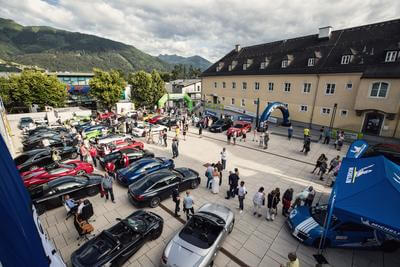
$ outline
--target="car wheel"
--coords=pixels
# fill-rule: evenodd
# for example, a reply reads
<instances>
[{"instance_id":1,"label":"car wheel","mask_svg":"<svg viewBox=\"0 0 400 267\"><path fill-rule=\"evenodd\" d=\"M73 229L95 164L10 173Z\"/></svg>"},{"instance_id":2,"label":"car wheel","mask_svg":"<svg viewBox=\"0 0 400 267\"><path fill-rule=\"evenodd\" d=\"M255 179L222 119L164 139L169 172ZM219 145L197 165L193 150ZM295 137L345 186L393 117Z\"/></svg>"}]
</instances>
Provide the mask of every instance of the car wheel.
<instances>
[{"instance_id":1,"label":"car wheel","mask_svg":"<svg viewBox=\"0 0 400 267\"><path fill-rule=\"evenodd\" d=\"M400 246L398 242L393 240L386 240L388 241L384 241L382 245L381 246L381 247L384 252L391 253L396 251L399 247Z\"/></svg>"},{"instance_id":2,"label":"car wheel","mask_svg":"<svg viewBox=\"0 0 400 267\"><path fill-rule=\"evenodd\" d=\"M197 188L199 184L197 180L193 180L190 185L191 189L193 189Z\"/></svg>"},{"instance_id":3,"label":"car wheel","mask_svg":"<svg viewBox=\"0 0 400 267\"><path fill-rule=\"evenodd\" d=\"M320 238L316 238L318 239L314 240L313 245L314 248L319 248L319 247L321 240ZM326 239L324 244L322 248L322 249L326 248L330 246L330 240L328 239Z\"/></svg>"},{"instance_id":4,"label":"car wheel","mask_svg":"<svg viewBox=\"0 0 400 267\"><path fill-rule=\"evenodd\" d=\"M35 170L39 168L37 165L34 165L30 167L29 170L31 171Z\"/></svg>"},{"instance_id":5,"label":"car wheel","mask_svg":"<svg viewBox=\"0 0 400 267\"><path fill-rule=\"evenodd\" d=\"M83 170L79 170L77 173L78 177L79 176L86 174L87 173Z\"/></svg>"},{"instance_id":6,"label":"car wheel","mask_svg":"<svg viewBox=\"0 0 400 267\"><path fill-rule=\"evenodd\" d=\"M214 265L214 261L212 261L209 265L209 267L215 266Z\"/></svg>"},{"instance_id":7,"label":"car wheel","mask_svg":"<svg viewBox=\"0 0 400 267\"><path fill-rule=\"evenodd\" d=\"M97 187L91 186L93 187L88 188L87 193L88 196L94 196L99 192L99 188Z\"/></svg>"},{"instance_id":8,"label":"car wheel","mask_svg":"<svg viewBox=\"0 0 400 267\"><path fill-rule=\"evenodd\" d=\"M151 199L150 203L150 207L154 208L158 206L160 202L160 198L159 197L155 197Z\"/></svg>"},{"instance_id":9,"label":"car wheel","mask_svg":"<svg viewBox=\"0 0 400 267\"><path fill-rule=\"evenodd\" d=\"M78 158L78 153L77 152L73 152L70 157L71 159L75 159Z\"/></svg>"},{"instance_id":10,"label":"car wheel","mask_svg":"<svg viewBox=\"0 0 400 267\"><path fill-rule=\"evenodd\" d=\"M233 230L235 221L233 220L228 229L228 234L230 234Z\"/></svg>"},{"instance_id":11,"label":"car wheel","mask_svg":"<svg viewBox=\"0 0 400 267\"><path fill-rule=\"evenodd\" d=\"M41 204L39 204L35 206L36 210L38 216L42 215L46 210L45 206Z\"/></svg>"}]
</instances>

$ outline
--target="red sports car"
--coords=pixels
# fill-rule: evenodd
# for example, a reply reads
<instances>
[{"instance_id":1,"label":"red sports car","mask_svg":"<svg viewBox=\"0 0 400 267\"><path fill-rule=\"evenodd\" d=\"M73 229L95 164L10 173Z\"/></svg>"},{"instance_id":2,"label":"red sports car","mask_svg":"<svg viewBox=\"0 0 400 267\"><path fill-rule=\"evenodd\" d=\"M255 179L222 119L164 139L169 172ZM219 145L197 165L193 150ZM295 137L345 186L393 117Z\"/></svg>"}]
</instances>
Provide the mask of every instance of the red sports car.
<instances>
[{"instance_id":1,"label":"red sports car","mask_svg":"<svg viewBox=\"0 0 400 267\"><path fill-rule=\"evenodd\" d=\"M69 176L82 175L86 173L91 174L94 170L93 166L89 163L83 162L76 160L66 163L62 163L57 166L53 166L49 168L40 168L26 173L26 175L22 176L23 181L25 186L28 187L35 185L46 183L59 177L68 175Z\"/></svg>"},{"instance_id":2,"label":"red sports car","mask_svg":"<svg viewBox=\"0 0 400 267\"><path fill-rule=\"evenodd\" d=\"M102 120L108 119L108 118L116 116L114 115L116 114L112 112L108 112L106 113L100 113L98 116L99 119Z\"/></svg>"},{"instance_id":3,"label":"red sports car","mask_svg":"<svg viewBox=\"0 0 400 267\"><path fill-rule=\"evenodd\" d=\"M111 152L119 151L122 149L126 149L130 148L143 150L144 149L144 145L142 142L136 141L131 142L117 141L117 142L110 144L108 144L108 145L111 150ZM101 145L97 147L97 153L98 157L104 157L104 145Z\"/></svg>"},{"instance_id":4,"label":"red sports car","mask_svg":"<svg viewBox=\"0 0 400 267\"><path fill-rule=\"evenodd\" d=\"M147 122L151 124L155 124L162 119L163 119L163 116L159 115L155 116L147 120Z\"/></svg>"},{"instance_id":5,"label":"red sports car","mask_svg":"<svg viewBox=\"0 0 400 267\"><path fill-rule=\"evenodd\" d=\"M230 127L227 131L227 135L233 134L235 131L237 134L237 136L241 136L243 132L247 132L246 133L251 131L251 124L250 122L242 121L235 121L232 127Z\"/></svg>"}]
</instances>

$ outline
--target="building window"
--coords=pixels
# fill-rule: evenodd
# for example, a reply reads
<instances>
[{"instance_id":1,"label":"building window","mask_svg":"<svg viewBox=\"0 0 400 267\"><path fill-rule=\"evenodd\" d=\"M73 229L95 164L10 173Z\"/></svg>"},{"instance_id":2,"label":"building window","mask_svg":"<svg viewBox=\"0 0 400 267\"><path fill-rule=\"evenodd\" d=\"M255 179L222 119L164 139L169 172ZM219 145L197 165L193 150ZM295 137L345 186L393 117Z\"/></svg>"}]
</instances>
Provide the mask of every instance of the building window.
<instances>
[{"instance_id":1,"label":"building window","mask_svg":"<svg viewBox=\"0 0 400 267\"><path fill-rule=\"evenodd\" d=\"M340 110L340 116L345 117L348 115L348 110Z\"/></svg>"},{"instance_id":2,"label":"building window","mask_svg":"<svg viewBox=\"0 0 400 267\"><path fill-rule=\"evenodd\" d=\"M217 88L217 82L214 82L214 88Z\"/></svg>"},{"instance_id":3,"label":"building window","mask_svg":"<svg viewBox=\"0 0 400 267\"><path fill-rule=\"evenodd\" d=\"M321 114L324 115L329 115L331 112L331 108L327 108L323 107L322 109L321 107Z\"/></svg>"},{"instance_id":4,"label":"building window","mask_svg":"<svg viewBox=\"0 0 400 267\"><path fill-rule=\"evenodd\" d=\"M245 99L242 99L241 102L241 106L243 106L244 108L245 104Z\"/></svg>"},{"instance_id":5,"label":"building window","mask_svg":"<svg viewBox=\"0 0 400 267\"><path fill-rule=\"evenodd\" d=\"M242 85L242 89L245 90L247 89L247 82L243 82Z\"/></svg>"},{"instance_id":6,"label":"building window","mask_svg":"<svg viewBox=\"0 0 400 267\"><path fill-rule=\"evenodd\" d=\"M273 82L269 82L268 85L268 89L269 91L273 91L274 89L274 83Z\"/></svg>"},{"instance_id":7,"label":"building window","mask_svg":"<svg viewBox=\"0 0 400 267\"><path fill-rule=\"evenodd\" d=\"M259 82L255 82L254 86L255 90L259 90L260 84Z\"/></svg>"},{"instance_id":8,"label":"building window","mask_svg":"<svg viewBox=\"0 0 400 267\"><path fill-rule=\"evenodd\" d=\"M325 94L328 95L333 95L335 91L335 84L328 83L327 85L326 83L326 90Z\"/></svg>"},{"instance_id":9,"label":"building window","mask_svg":"<svg viewBox=\"0 0 400 267\"><path fill-rule=\"evenodd\" d=\"M300 108L300 112L307 112L308 110L308 106L306 105L301 105Z\"/></svg>"},{"instance_id":10,"label":"building window","mask_svg":"<svg viewBox=\"0 0 400 267\"><path fill-rule=\"evenodd\" d=\"M200 86L198 84L197 89L197 91L200 92Z\"/></svg>"},{"instance_id":11,"label":"building window","mask_svg":"<svg viewBox=\"0 0 400 267\"><path fill-rule=\"evenodd\" d=\"M232 82L232 89L235 89L236 87L236 82Z\"/></svg>"},{"instance_id":12,"label":"building window","mask_svg":"<svg viewBox=\"0 0 400 267\"><path fill-rule=\"evenodd\" d=\"M395 62L397 57L398 51L388 51L386 54L385 62Z\"/></svg>"},{"instance_id":13,"label":"building window","mask_svg":"<svg viewBox=\"0 0 400 267\"><path fill-rule=\"evenodd\" d=\"M371 88L370 97L379 98L386 98L389 86L389 84L384 82L375 82L377 83L373 83Z\"/></svg>"},{"instance_id":14,"label":"building window","mask_svg":"<svg viewBox=\"0 0 400 267\"><path fill-rule=\"evenodd\" d=\"M311 91L311 83L304 83L303 88L303 93L310 93Z\"/></svg>"},{"instance_id":15,"label":"building window","mask_svg":"<svg viewBox=\"0 0 400 267\"><path fill-rule=\"evenodd\" d=\"M257 105L258 101L257 99L254 99L253 103L255 104L253 105Z\"/></svg>"},{"instance_id":16,"label":"building window","mask_svg":"<svg viewBox=\"0 0 400 267\"><path fill-rule=\"evenodd\" d=\"M349 64L351 59L351 55L344 55L343 57L342 55L341 64Z\"/></svg>"},{"instance_id":17,"label":"building window","mask_svg":"<svg viewBox=\"0 0 400 267\"><path fill-rule=\"evenodd\" d=\"M281 64L281 66L282 68L286 68L288 65L288 60L283 60Z\"/></svg>"},{"instance_id":18,"label":"building window","mask_svg":"<svg viewBox=\"0 0 400 267\"><path fill-rule=\"evenodd\" d=\"M352 90L353 86L354 85L350 82L349 81L346 85L346 89L348 90Z\"/></svg>"},{"instance_id":19,"label":"building window","mask_svg":"<svg viewBox=\"0 0 400 267\"><path fill-rule=\"evenodd\" d=\"M222 101L224 102L225 101L225 97L222 97Z\"/></svg>"},{"instance_id":20,"label":"building window","mask_svg":"<svg viewBox=\"0 0 400 267\"><path fill-rule=\"evenodd\" d=\"M310 67L315 65L315 58L309 58L308 61L308 66Z\"/></svg>"},{"instance_id":21,"label":"building window","mask_svg":"<svg viewBox=\"0 0 400 267\"><path fill-rule=\"evenodd\" d=\"M222 82L222 88L226 88L226 83L224 82Z\"/></svg>"},{"instance_id":22,"label":"building window","mask_svg":"<svg viewBox=\"0 0 400 267\"><path fill-rule=\"evenodd\" d=\"M234 105L235 103L235 99L233 98L231 98L231 105Z\"/></svg>"},{"instance_id":23,"label":"building window","mask_svg":"<svg viewBox=\"0 0 400 267\"><path fill-rule=\"evenodd\" d=\"M286 83L288 82L284 83L284 92L290 92L291 88L291 83Z\"/></svg>"}]
</instances>

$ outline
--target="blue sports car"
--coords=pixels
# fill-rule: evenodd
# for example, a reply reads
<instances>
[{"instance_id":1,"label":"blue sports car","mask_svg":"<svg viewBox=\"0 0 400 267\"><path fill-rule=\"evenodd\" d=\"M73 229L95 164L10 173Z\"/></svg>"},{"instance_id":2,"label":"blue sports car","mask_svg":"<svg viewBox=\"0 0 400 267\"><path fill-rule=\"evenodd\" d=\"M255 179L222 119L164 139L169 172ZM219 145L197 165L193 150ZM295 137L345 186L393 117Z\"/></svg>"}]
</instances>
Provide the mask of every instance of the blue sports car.
<instances>
[{"instance_id":1,"label":"blue sports car","mask_svg":"<svg viewBox=\"0 0 400 267\"><path fill-rule=\"evenodd\" d=\"M174 168L174 160L161 157L156 157L154 158L143 158L134 162L127 167L119 170L116 173L116 177L119 182L123 185L128 186L132 183L137 181L142 178L146 175L161 169L170 169Z\"/></svg>"}]
</instances>

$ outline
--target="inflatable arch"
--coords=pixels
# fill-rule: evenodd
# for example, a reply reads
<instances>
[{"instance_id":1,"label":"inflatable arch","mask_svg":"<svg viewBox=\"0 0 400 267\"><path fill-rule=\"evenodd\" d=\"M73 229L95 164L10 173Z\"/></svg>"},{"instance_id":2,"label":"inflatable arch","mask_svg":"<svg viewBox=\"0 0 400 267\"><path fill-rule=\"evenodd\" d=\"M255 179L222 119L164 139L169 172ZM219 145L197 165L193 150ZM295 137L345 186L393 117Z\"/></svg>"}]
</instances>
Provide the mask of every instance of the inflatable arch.
<instances>
[{"instance_id":1,"label":"inflatable arch","mask_svg":"<svg viewBox=\"0 0 400 267\"><path fill-rule=\"evenodd\" d=\"M278 102L271 102L273 103L269 103L261 115L260 119L260 123L268 120L268 119L273 111L277 108L282 112L283 120L282 125L285 126L290 126L291 124L290 119L289 112L287 108L284 103Z\"/></svg>"},{"instance_id":2,"label":"inflatable arch","mask_svg":"<svg viewBox=\"0 0 400 267\"><path fill-rule=\"evenodd\" d=\"M158 108L163 108L165 104L168 100L177 100L182 99L185 101L189 111L192 111L193 107L193 102L189 95L186 93L178 94L180 93L176 93L174 94L166 94L161 97L158 101Z\"/></svg>"}]
</instances>

